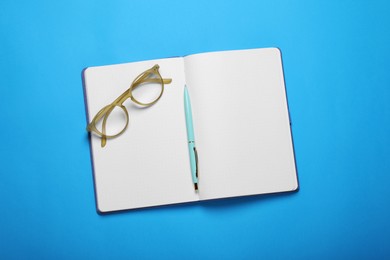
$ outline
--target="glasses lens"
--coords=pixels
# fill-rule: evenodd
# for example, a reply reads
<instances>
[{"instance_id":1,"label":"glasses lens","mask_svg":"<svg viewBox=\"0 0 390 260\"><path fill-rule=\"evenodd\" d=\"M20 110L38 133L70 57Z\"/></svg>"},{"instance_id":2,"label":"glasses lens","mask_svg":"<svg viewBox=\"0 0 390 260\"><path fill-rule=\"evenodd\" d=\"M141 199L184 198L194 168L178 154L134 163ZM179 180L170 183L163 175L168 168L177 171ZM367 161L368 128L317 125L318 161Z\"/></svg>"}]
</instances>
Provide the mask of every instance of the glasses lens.
<instances>
[{"instance_id":1,"label":"glasses lens","mask_svg":"<svg viewBox=\"0 0 390 260\"><path fill-rule=\"evenodd\" d=\"M140 105L151 105L157 101L161 96L163 92L163 84L161 76L155 73L150 73L140 83L135 83L135 85L133 85L132 91L132 95L133 97L135 102L136 102Z\"/></svg>"},{"instance_id":2,"label":"glasses lens","mask_svg":"<svg viewBox=\"0 0 390 260\"><path fill-rule=\"evenodd\" d=\"M114 108L110 109L108 109L104 115L97 121L96 120L95 125L98 131L101 135L105 135L108 137L113 137L120 134L124 131L127 126L128 120L128 116L126 112L124 107L118 106L114 106ZM105 129L103 129L103 123L105 119L106 117Z\"/></svg>"}]
</instances>

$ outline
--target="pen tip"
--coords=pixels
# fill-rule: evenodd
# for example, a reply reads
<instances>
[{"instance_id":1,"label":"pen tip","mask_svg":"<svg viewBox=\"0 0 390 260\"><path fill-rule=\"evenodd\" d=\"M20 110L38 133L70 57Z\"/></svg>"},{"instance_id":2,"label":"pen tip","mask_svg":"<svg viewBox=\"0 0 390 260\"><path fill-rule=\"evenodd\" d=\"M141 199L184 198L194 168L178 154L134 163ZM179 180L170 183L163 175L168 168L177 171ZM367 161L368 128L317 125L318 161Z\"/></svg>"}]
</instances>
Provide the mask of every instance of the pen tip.
<instances>
[{"instance_id":1,"label":"pen tip","mask_svg":"<svg viewBox=\"0 0 390 260\"><path fill-rule=\"evenodd\" d=\"M196 183L194 183L195 191L198 191L198 184Z\"/></svg>"}]
</instances>

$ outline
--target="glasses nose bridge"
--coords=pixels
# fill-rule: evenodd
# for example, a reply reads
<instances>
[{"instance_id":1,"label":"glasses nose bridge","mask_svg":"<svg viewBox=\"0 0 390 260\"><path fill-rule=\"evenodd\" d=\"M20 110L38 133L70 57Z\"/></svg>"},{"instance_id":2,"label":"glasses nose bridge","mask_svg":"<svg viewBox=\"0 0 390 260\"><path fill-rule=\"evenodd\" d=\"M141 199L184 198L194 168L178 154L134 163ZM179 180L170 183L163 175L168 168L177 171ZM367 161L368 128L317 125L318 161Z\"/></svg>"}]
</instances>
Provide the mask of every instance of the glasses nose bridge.
<instances>
[{"instance_id":1,"label":"glasses nose bridge","mask_svg":"<svg viewBox=\"0 0 390 260\"><path fill-rule=\"evenodd\" d=\"M127 90L116 99L115 100L112 104L112 105L117 106L123 106L123 104L127 99L132 97L132 96L130 88Z\"/></svg>"}]
</instances>

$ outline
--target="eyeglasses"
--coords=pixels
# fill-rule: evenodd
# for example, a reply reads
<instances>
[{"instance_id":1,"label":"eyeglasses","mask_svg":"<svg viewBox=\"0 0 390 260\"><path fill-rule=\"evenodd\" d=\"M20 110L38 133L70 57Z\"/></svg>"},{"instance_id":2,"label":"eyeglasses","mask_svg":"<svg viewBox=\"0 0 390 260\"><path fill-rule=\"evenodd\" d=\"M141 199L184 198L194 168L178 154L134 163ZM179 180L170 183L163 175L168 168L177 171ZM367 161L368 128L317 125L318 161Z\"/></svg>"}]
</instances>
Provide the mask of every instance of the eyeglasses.
<instances>
[{"instance_id":1,"label":"eyeglasses","mask_svg":"<svg viewBox=\"0 0 390 260\"><path fill-rule=\"evenodd\" d=\"M95 116L92 121L88 124L87 129L88 132L92 132L101 137L101 147L106 146L107 139L116 137L122 134L127 128L129 121L129 115L127 110L123 103L129 98L138 105L144 107L148 107L156 103L161 97L164 91L164 84L170 84L173 79L163 79L159 72L159 65L156 64L151 68L145 71L136 77L128 89L122 94L112 103L102 108ZM107 133L107 121L114 110L116 110L123 114L125 119L122 126L116 129L114 129L112 133Z\"/></svg>"}]
</instances>

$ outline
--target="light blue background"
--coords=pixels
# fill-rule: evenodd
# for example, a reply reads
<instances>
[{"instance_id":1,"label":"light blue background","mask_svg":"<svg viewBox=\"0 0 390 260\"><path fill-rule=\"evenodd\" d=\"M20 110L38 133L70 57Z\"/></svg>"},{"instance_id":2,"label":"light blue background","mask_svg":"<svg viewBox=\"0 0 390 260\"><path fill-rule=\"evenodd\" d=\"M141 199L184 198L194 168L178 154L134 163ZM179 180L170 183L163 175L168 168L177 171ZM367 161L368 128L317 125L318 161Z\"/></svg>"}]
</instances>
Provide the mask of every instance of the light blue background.
<instances>
[{"instance_id":1,"label":"light blue background","mask_svg":"<svg viewBox=\"0 0 390 260\"><path fill-rule=\"evenodd\" d=\"M73 259L91 258L158 259L355 259L390 258L390 69L390 5L388 1L119 1L43 1L21 1L1 0L0 9L0 258ZM104 216L96 214L92 173L87 136L81 73L84 67L167 57L210 51L279 46L282 51L300 186L299 193L260 196L139 210Z\"/></svg>"}]
</instances>

